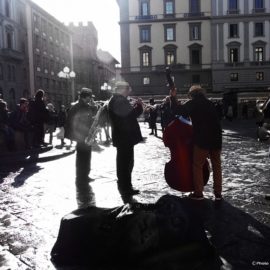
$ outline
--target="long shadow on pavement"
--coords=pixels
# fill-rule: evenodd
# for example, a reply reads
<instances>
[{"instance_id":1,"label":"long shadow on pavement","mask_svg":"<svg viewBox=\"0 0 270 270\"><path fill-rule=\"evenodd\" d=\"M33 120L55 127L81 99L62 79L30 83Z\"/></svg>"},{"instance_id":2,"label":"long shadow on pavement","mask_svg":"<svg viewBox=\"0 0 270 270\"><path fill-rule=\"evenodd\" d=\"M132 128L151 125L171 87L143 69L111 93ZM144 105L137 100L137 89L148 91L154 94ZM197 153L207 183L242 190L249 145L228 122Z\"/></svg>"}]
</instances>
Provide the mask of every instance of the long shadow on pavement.
<instances>
[{"instance_id":1,"label":"long shadow on pavement","mask_svg":"<svg viewBox=\"0 0 270 270\"><path fill-rule=\"evenodd\" d=\"M222 127L224 131L225 129L225 133L223 133L223 136L227 136L245 139L246 138L257 140L257 126L254 119L246 120L236 119L238 120L234 120L231 122L227 120L223 120L222 123Z\"/></svg>"},{"instance_id":2,"label":"long shadow on pavement","mask_svg":"<svg viewBox=\"0 0 270 270\"><path fill-rule=\"evenodd\" d=\"M18 188L24 185L25 181L32 176L37 173L41 170L44 169L35 164L31 164L31 165L24 167L22 171L21 171L19 175L18 175L14 178L14 182L12 184L13 187Z\"/></svg>"},{"instance_id":3,"label":"long shadow on pavement","mask_svg":"<svg viewBox=\"0 0 270 270\"><path fill-rule=\"evenodd\" d=\"M206 200L202 202L187 200L184 202L194 209L202 219L209 234L210 240L217 249L219 255L227 261L231 265L228 269L246 270L253 269L270 269L270 241L270 227L266 226L255 219L250 215L233 206L228 202L224 201L218 202L214 202L210 200Z\"/></svg>"}]
</instances>

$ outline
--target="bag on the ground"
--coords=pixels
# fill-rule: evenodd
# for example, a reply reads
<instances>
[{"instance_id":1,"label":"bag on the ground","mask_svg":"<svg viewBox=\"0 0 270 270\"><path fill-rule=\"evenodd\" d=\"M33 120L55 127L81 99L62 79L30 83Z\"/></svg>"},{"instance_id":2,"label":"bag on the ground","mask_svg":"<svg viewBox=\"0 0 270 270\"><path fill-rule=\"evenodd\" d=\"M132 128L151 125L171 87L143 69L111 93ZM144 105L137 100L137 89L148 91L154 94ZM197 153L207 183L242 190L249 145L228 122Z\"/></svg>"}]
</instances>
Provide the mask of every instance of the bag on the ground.
<instances>
[{"instance_id":1,"label":"bag on the ground","mask_svg":"<svg viewBox=\"0 0 270 270\"><path fill-rule=\"evenodd\" d=\"M74 211L62 219L58 237L51 253L53 263L57 266L72 266L82 265L97 269L115 266L119 269L160 269L193 269L194 265L198 265L198 262L204 267L200 269L220 269L212 266L217 264L220 268L220 262L215 250L208 240L202 224L187 204L182 200L177 197L166 195L159 200L156 204L146 205L136 203L132 205L128 204L121 207L110 209L104 209L95 207L91 207ZM207 268L210 262L212 268Z\"/></svg>"}]
</instances>

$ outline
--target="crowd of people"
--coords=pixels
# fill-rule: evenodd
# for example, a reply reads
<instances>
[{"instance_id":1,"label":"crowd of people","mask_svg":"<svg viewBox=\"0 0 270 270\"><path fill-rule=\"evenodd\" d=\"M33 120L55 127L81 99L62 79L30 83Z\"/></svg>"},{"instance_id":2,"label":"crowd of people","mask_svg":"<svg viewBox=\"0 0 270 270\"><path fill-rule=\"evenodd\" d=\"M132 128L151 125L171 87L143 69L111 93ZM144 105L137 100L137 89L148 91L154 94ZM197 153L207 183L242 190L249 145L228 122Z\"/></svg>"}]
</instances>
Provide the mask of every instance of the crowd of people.
<instances>
[{"instance_id":1,"label":"crowd of people","mask_svg":"<svg viewBox=\"0 0 270 270\"><path fill-rule=\"evenodd\" d=\"M34 99L20 98L19 103L14 110L10 111L6 101L0 98L0 133L1 147L4 147L8 151L25 150L33 148L39 148L52 143L53 133L56 129L56 127L64 127L67 115L64 106L61 106L61 109L58 113L52 103L45 104L45 92L41 89L36 92ZM49 133L49 141L45 143L45 132ZM62 145L65 141L61 141Z\"/></svg>"},{"instance_id":2,"label":"crowd of people","mask_svg":"<svg viewBox=\"0 0 270 270\"><path fill-rule=\"evenodd\" d=\"M183 103L178 101L175 88L171 88L170 93L161 104L156 104L153 98L149 100L149 104L144 104L140 98L132 105L129 99L130 86L123 82L116 85L114 94L107 103L99 103L94 101L94 97L91 89L85 88L81 89L78 100L72 104L68 111L63 104L57 112L53 104L45 102L45 92L41 89L36 92L34 99L21 98L16 109L10 112L5 101L0 98L0 140L3 140L9 152L17 150L16 137L23 138L24 148L41 147L47 144L52 144L53 134L58 126L60 131L57 136L63 147L65 138L76 142L76 181L87 183L92 180L89 176L91 169L92 144L87 141L95 141L97 128L94 128L92 135L93 124L98 123L97 127L105 129L106 141L111 142L117 151L116 160L116 172L118 180L118 188L121 195L129 195L139 194L138 190L133 189L132 182L132 172L134 164L134 146L143 140L137 118L144 112L151 131L150 135L157 135L157 120L160 115L162 133L178 114L186 117L192 121L194 134L193 161L193 177L194 191L191 195L192 199L203 200L203 177L202 170L208 156L212 164L214 185L214 195L217 200L222 199L222 179L221 164L222 132L220 122L224 117L231 121L233 116L232 108L228 107L225 111L221 102L208 99L200 86L192 86L189 91L189 101ZM260 120L256 120L260 126L269 118L269 110L270 104L269 99L262 104L256 106ZM44 142L45 131L49 134L49 142ZM93 136L95 140L89 140L89 136ZM242 111L247 114L246 106ZM111 124L111 136L108 128Z\"/></svg>"}]
</instances>

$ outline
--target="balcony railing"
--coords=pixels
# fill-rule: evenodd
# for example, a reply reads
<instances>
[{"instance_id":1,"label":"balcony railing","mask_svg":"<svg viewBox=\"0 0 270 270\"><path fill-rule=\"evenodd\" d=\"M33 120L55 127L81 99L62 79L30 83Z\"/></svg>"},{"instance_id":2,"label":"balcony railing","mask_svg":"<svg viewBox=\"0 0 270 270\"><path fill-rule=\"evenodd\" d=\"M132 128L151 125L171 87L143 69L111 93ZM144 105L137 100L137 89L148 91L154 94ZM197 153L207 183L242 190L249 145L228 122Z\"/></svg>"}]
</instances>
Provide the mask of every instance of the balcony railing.
<instances>
[{"instance_id":1,"label":"balcony railing","mask_svg":"<svg viewBox=\"0 0 270 270\"><path fill-rule=\"evenodd\" d=\"M184 17L204 17L205 15L205 13L203 12L190 12L188 13L184 13Z\"/></svg>"},{"instance_id":2,"label":"balcony railing","mask_svg":"<svg viewBox=\"0 0 270 270\"><path fill-rule=\"evenodd\" d=\"M142 67L138 66L126 67L122 67L121 70L123 73L128 72L126 73L133 72L142 72L140 71L154 72L165 73L166 67L166 65L155 65L157 66ZM211 69L212 65L210 64L203 64L197 65L183 64L177 63L179 64L171 65L170 67L172 71L191 70L196 69L196 70L200 69L201 70Z\"/></svg>"},{"instance_id":3,"label":"balcony railing","mask_svg":"<svg viewBox=\"0 0 270 270\"><path fill-rule=\"evenodd\" d=\"M240 67L245 65L245 63L243 62L229 62L224 64L226 65L224 66L229 67Z\"/></svg>"},{"instance_id":4,"label":"balcony railing","mask_svg":"<svg viewBox=\"0 0 270 270\"><path fill-rule=\"evenodd\" d=\"M12 49L6 48L2 48L4 49L0 49L0 53L4 58L11 59L19 61L23 61L24 57L24 54L18 51Z\"/></svg>"},{"instance_id":5,"label":"balcony railing","mask_svg":"<svg viewBox=\"0 0 270 270\"><path fill-rule=\"evenodd\" d=\"M141 16L137 16L136 15L135 20L153 20L157 19L158 16L156 15L145 15L147 16L139 15Z\"/></svg>"},{"instance_id":6,"label":"balcony railing","mask_svg":"<svg viewBox=\"0 0 270 270\"><path fill-rule=\"evenodd\" d=\"M254 61L249 63L251 64L249 65L254 66L266 66L270 65L270 61Z\"/></svg>"},{"instance_id":7,"label":"balcony railing","mask_svg":"<svg viewBox=\"0 0 270 270\"><path fill-rule=\"evenodd\" d=\"M157 20L162 20L187 18L202 17L211 16L211 13L209 12L190 12L188 13L183 13L165 14L159 14L143 16L141 15L135 16L131 16L128 18L132 21L134 20L138 21Z\"/></svg>"},{"instance_id":8,"label":"balcony railing","mask_svg":"<svg viewBox=\"0 0 270 270\"><path fill-rule=\"evenodd\" d=\"M241 13L240 12L240 10L238 9L230 9L228 10L227 11L228 16L229 15L233 15Z\"/></svg>"},{"instance_id":9,"label":"balcony railing","mask_svg":"<svg viewBox=\"0 0 270 270\"><path fill-rule=\"evenodd\" d=\"M266 9L264 8L255 8L251 11L254 13L265 13L266 11Z\"/></svg>"}]
</instances>

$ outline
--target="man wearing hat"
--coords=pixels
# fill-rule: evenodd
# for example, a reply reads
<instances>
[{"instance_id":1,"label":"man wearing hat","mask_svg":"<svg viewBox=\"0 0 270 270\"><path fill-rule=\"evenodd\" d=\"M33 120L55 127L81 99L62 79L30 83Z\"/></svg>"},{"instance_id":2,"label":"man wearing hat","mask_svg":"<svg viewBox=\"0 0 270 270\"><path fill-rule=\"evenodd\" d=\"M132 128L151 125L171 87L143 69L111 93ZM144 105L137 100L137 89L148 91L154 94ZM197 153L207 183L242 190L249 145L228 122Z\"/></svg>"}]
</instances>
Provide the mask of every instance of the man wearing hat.
<instances>
[{"instance_id":1,"label":"man wearing hat","mask_svg":"<svg viewBox=\"0 0 270 270\"><path fill-rule=\"evenodd\" d=\"M92 90L88 88L82 88L82 89L79 95L79 100L74 104L72 106L68 112L68 114L65 129L65 137L73 141L77 141L76 152L76 180L87 181L91 180L88 175L89 175L91 166L91 146L85 145L85 139L93 122L93 119L96 112L95 106L90 106L89 104L92 98Z\"/></svg>"},{"instance_id":2,"label":"man wearing hat","mask_svg":"<svg viewBox=\"0 0 270 270\"><path fill-rule=\"evenodd\" d=\"M141 100L138 100L134 106L131 106L127 98L130 93L130 88L128 83L124 82L118 82L115 88L115 92L108 105L110 120L111 118L112 132L112 141L117 150L117 155L116 159L118 184L118 188L121 195L134 195L139 193L139 191L133 189L131 181L131 177L134 164L134 146L142 141L142 137L139 125L137 121L137 117L143 112L143 109Z\"/></svg>"},{"instance_id":3,"label":"man wearing hat","mask_svg":"<svg viewBox=\"0 0 270 270\"><path fill-rule=\"evenodd\" d=\"M214 190L215 200L222 200L222 180L221 159L222 137L222 131L219 117L213 103L205 95L204 89L203 89L198 85L194 85L189 90L189 97L192 99L182 105L178 105L175 110L175 115L182 115L191 117L193 128L193 138L194 142L193 153L193 175L194 193L190 194L191 199L200 200L204 199L203 192L204 183L203 180L203 166L208 156L211 161L213 172Z\"/></svg>"}]
</instances>

